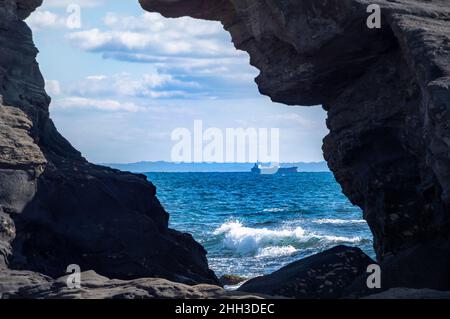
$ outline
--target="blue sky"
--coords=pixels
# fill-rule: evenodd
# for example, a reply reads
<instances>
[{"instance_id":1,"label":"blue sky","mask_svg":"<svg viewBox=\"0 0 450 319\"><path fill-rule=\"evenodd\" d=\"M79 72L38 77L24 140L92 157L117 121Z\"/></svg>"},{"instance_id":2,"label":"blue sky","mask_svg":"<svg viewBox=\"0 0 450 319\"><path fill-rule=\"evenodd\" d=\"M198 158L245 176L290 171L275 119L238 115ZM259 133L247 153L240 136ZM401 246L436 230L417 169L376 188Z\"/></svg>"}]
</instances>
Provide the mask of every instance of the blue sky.
<instances>
[{"instance_id":1,"label":"blue sky","mask_svg":"<svg viewBox=\"0 0 450 319\"><path fill-rule=\"evenodd\" d=\"M38 59L46 81L46 89L52 98L51 115L61 133L93 163L169 160L173 143L170 136L174 128L183 127L193 129L194 120L202 120L204 127L231 128L280 128L280 157L282 162L297 161L323 161L321 148L322 138L328 133L325 124L326 113L319 107L291 107L271 102L269 98L259 94L254 80L259 71L250 66L247 53L235 50L228 33L216 22L195 20L190 18L167 19L155 13L145 13L135 0L45 0L43 5L27 21L34 33L35 42L40 51ZM81 28L68 28L67 21L70 15L67 10L69 4L79 4L81 9Z\"/></svg>"}]
</instances>

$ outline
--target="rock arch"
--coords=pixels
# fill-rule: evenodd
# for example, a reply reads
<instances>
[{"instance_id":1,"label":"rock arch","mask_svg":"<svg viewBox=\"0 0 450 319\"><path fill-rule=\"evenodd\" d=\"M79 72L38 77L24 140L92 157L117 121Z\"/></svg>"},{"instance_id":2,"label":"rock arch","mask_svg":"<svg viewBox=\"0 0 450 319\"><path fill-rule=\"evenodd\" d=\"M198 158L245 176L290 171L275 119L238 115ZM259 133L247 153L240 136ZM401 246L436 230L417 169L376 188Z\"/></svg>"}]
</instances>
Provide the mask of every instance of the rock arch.
<instances>
[{"instance_id":1,"label":"rock arch","mask_svg":"<svg viewBox=\"0 0 450 319\"><path fill-rule=\"evenodd\" d=\"M203 0L139 0L145 10L159 12L168 17L190 16L195 18L221 21L230 34L237 49L244 50L250 54L252 64L261 71L256 81L262 94L268 95L275 101L290 105L323 105L328 114L327 125L331 132L324 140L323 149L326 160L345 193L353 203L361 207L374 236L374 244L378 259L384 266L384 270L392 285L429 285L441 288L450 288L450 240L450 3L446 0L419 1L411 0L392 1L342 0L314 1L238 0L207 1ZM379 4L382 15L381 29L369 29L366 24L369 14L366 10L370 4ZM415 274L415 283L404 273Z\"/></svg>"},{"instance_id":2,"label":"rock arch","mask_svg":"<svg viewBox=\"0 0 450 319\"><path fill-rule=\"evenodd\" d=\"M220 21L231 34L236 47L250 53L251 63L262 71L256 81L261 91L276 101L291 105L323 105L328 112L329 135L324 140L324 153L330 167L350 200L361 207L374 235L377 256L382 265L385 285L450 289L450 161L449 157L450 135L450 6L448 0L417 1L413 0L322 0L139 0L144 9L159 12L168 17L188 16ZM56 130L48 114L49 98L44 89L44 82L35 59L37 52L29 29L23 21L43 0L4 0L0 6L0 182L0 274L7 277L11 268L31 270L55 277L64 273L66 265L74 262L108 276L127 279L150 276L161 277L192 284L200 282L217 283L217 278L208 268L204 249L188 235L167 229L168 216L157 200L155 188L142 177L89 164ZM367 6L375 2L382 7L382 28L373 30L366 28ZM20 271L25 280L15 286L26 285L37 278L48 283L48 277ZM145 247L139 245L143 240L152 244Z\"/></svg>"}]
</instances>

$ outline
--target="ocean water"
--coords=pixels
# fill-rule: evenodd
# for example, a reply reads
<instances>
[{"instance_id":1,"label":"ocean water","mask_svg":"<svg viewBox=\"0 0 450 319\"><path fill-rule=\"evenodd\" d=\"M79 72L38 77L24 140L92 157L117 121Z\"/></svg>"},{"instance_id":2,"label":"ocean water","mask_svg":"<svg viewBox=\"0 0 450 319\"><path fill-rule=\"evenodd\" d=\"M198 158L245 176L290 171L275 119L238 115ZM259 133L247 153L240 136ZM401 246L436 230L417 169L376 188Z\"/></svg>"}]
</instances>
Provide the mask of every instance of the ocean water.
<instances>
[{"instance_id":1,"label":"ocean water","mask_svg":"<svg viewBox=\"0 0 450 319\"><path fill-rule=\"evenodd\" d=\"M290 175L254 175L250 173L147 173L148 179L156 185L159 199L170 215L170 227L181 231L188 232L207 249L209 266L219 275L230 274L252 277L272 272L289 263L340 244L358 246L373 258L372 236L359 208L352 205L342 193L340 187L331 173L302 173Z\"/></svg>"}]
</instances>

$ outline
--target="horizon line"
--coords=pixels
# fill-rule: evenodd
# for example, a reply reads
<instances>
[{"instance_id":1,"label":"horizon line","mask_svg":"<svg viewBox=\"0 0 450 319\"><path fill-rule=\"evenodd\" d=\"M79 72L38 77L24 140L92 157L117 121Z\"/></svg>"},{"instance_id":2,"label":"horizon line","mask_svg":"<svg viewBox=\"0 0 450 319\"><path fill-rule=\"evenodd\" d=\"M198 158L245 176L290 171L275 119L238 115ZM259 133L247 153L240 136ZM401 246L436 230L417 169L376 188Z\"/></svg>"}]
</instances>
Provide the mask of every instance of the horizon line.
<instances>
[{"instance_id":1,"label":"horizon line","mask_svg":"<svg viewBox=\"0 0 450 319\"><path fill-rule=\"evenodd\" d=\"M127 164L150 163L160 163L177 164L175 165L182 164L251 164L260 163L265 164L272 163L274 162L177 162L161 160L154 161L150 161L142 160L143 161L129 162L100 162L96 163L97 165L108 164L127 165ZM309 164L328 163L324 160L320 161L305 161L299 160L297 161L282 161L277 163L282 164L287 164L298 163Z\"/></svg>"}]
</instances>

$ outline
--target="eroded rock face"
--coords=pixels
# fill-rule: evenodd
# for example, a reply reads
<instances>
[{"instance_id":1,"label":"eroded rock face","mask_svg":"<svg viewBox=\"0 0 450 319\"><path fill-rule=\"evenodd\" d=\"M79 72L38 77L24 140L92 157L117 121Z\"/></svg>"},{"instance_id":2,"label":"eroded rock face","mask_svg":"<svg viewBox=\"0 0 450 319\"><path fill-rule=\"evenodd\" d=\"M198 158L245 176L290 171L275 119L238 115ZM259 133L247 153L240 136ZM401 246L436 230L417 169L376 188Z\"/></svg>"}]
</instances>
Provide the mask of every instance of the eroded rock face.
<instances>
[{"instance_id":1,"label":"eroded rock face","mask_svg":"<svg viewBox=\"0 0 450 319\"><path fill-rule=\"evenodd\" d=\"M262 293L275 296L281 296L298 299L335 299L345 297L347 293L346 288L352 284L356 277L366 274L367 266L375 262L365 254L358 248L342 246L336 246L336 247L292 263L268 275L254 278L244 283L239 289L241 291L256 293Z\"/></svg>"},{"instance_id":2,"label":"eroded rock face","mask_svg":"<svg viewBox=\"0 0 450 319\"><path fill-rule=\"evenodd\" d=\"M0 298L9 299L129 299L231 299L261 299L265 297L264 295L243 293L234 291L227 291L218 286L206 284L201 284L192 286L174 282L159 278L142 278L131 280L123 280L111 279L99 275L93 271L87 271L80 274L81 283L81 287L73 289L67 287L67 277L62 277L54 280L36 273L21 271L8 271L5 273L0 273Z\"/></svg>"},{"instance_id":3,"label":"eroded rock face","mask_svg":"<svg viewBox=\"0 0 450 319\"><path fill-rule=\"evenodd\" d=\"M323 148L326 160L345 193L353 203L361 207L374 235L374 244L379 263L393 275L389 285L411 286L411 274L402 277L404 272L421 271L419 258L427 258L422 254L409 253L405 259L405 250L414 252L417 245L428 246L430 251L441 250L445 265L450 259L449 240L450 226L450 0L401 0L395 1L375 0L229 0L217 1L195 0L139 0L145 10L159 12L168 17L190 16L195 18L221 21L225 29L230 32L236 47L250 53L251 63L261 71L256 81L261 92L269 96L275 101L291 105L323 105L328 112L327 125L331 132L324 140ZM420 284L424 287L435 287L436 272L446 279L438 288L450 289L450 269L446 270L439 263ZM368 4L380 4L382 16L382 29L369 29L366 25ZM400 264L395 260L398 255L402 256Z\"/></svg>"},{"instance_id":4,"label":"eroded rock face","mask_svg":"<svg viewBox=\"0 0 450 319\"><path fill-rule=\"evenodd\" d=\"M37 50L33 44L31 31L23 21L42 1L34 0L1 0L0 5L0 244L0 267L4 273L15 270L15 278L28 278L33 281L33 275L18 270L35 271L54 278L64 275L69 264L79 264L83 270L94 269L100 274L111 278L130 279L141 277L160 277L189 284L202 283L218 283L216 276L208 267L205 250L190 235L177 232L168 228L168 215L157 199L155 187L144 177L90 164L58 133L49 117L48 107L51 100L44 90L44 81L36 61ZM45 276L30 272L45 281Z\"/></svg>"}]
</instances>

